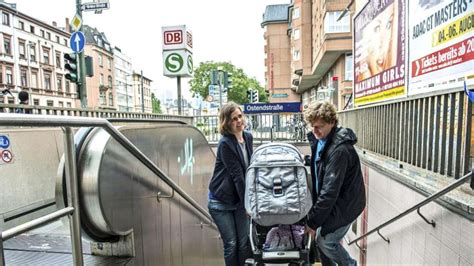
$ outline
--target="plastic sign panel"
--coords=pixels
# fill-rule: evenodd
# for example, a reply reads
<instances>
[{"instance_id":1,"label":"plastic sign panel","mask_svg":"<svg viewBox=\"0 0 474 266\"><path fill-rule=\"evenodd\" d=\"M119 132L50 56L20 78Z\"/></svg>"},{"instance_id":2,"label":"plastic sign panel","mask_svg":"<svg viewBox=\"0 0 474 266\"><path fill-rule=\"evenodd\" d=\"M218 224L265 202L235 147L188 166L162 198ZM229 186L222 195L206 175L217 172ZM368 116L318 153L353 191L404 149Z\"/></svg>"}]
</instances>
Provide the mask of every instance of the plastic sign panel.
<instances>
[{"instance_id":1,"label":"plastic sign panel","mask_svg":"<svg viewBox=\"0 0 474 266\"><path fill-rule=\"evenodd\" d=\"M177 26L172 26L162 27L162 33L163 41L162 45L163 51L185 49L192 53L193 43L192 32L188 29L187 29L185 25L181 25Z\"/></svg>"},{"instance_id":2,"label":"plastic sign panel","mask_svg":"<svg viewBox=\"0 0 474 266\"><path fill-rule=\"evenodd\" d=\"M297 113L301 112L301 103L292 102L290 103L280 103L262 104L256 103L258 104L244 104L244 113L246 114L267 113Z\"/></svg>"},{"instance_id":3,"label":"plastic sign panel","mask_svg":"<svg viewBox=\"0 0 474 266\"><path fill-rule=\"evenodd\" d=\"M410 31L409 52L410 64L409 81L409 94L412 95L455 87L463 87L464 80L469 85L474 83L474 0L461 0L459 1L409 1L409 26Z\"/></svg>"},{"instance_id":4,"label":"plastic sign panel","mask_svg":"<svg viewBox=\"0 0 474 266\"><path fill-rule=\"evenodd\" d=\"M356 106L364 105L406 96L405 76L406 70L406 66L405 62L406 56L406 29L405 24L406 18L406 0L388 0L386 1L370 1L357 15L354 19L354 98Z\"/></svg>"},{"instance_id":5,"label":"plastic sign panel","mask_svg":"<svg viewBox=\"0 0 474 266\"><path fill-rule=\"evenodd\" d=\"M193 73L193 62L192 55L189 51L185 50L172 50L170 51L163 51L163 74L168 77L174 77L178 76L185 77L191 77Z\"/></svg>"}]
</instances>

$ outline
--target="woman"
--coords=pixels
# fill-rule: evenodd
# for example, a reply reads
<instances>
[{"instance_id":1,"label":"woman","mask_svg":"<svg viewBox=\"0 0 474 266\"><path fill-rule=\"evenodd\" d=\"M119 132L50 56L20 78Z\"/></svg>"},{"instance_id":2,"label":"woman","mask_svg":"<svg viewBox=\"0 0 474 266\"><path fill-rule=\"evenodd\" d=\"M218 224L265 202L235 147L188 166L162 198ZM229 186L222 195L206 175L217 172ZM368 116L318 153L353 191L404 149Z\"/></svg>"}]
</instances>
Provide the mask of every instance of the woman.
<instances>
[{"instance_id":1,"label":"woman","mask_svg":"<svg viewBox=\"0 0 474 266\"><path fill-rule=\"evenodd\" d=\"M219 117L219 130L222 136L218 144L216 160L214 171L209 187L209 211L215 222L218 228L222 238L224 246L224 257L226 266L240 265L244 265L245 259L251 256L251 252L249 244L249 219L246 213L244 205L245 179L245 175L253 149L253 136L248 132L244 131L245 125L245 120L240 106L233 102L230 102L222 106Z\"/></svg>"}]
</instances>

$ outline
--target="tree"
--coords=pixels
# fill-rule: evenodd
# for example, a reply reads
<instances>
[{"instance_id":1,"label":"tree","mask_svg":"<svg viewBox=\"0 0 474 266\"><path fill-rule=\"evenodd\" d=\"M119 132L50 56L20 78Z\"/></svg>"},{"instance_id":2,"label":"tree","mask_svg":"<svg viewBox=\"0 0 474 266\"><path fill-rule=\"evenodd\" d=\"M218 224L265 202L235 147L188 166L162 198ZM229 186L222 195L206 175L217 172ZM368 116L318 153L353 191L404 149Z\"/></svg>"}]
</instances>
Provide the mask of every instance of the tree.
<instances>
[{"instance_id":1,"label":"tree","mask_svg":"<svg viewBox=\"0 0 474 266\"><path fill-rule=\"evenodd\" d=\"M151 96L152 102L152 113L162 114L160 113L162 113L161 108L161 104L160 100L157 99L154 93L153 92Z\"/></svg>"},{"instance_id":2,"label":"tree","mask_svg":"<svg viewBox=\"0 0 474 266\"><path fill-rule=\"evenodd\" d=\"M241 104L248 103L247 92L248 89L257 89L259 92L259 100L262 102L267 102L267 98L265 90L255 78L249 78L240 67L238 68L228 62L217 62L209 61L198 64L200 65L194 70L194 76L189 82L193 96L200 95L204 100L209 94L209 86L211 83L211 70L217 70L220 66L224 72L225 71L232 75L232 88L228 90L228 100Z\"/></svg>"}]
</instances>

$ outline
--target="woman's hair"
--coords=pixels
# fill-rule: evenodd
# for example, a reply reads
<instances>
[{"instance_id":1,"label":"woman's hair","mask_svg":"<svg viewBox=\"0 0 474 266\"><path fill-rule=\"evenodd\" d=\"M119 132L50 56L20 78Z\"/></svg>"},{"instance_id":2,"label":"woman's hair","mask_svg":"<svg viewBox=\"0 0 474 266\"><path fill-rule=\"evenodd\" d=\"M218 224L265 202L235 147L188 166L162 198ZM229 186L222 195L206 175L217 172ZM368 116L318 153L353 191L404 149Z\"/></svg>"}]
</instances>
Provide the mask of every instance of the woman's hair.
<instances>
[{"instance_id":1,"label":"woman's hair","mask_svg":"<svg viewBox=\"0 0 474 266\"><path fill-rule=\"evenodd\" d=\"M333 123L333 121L336 125L338 122L336 107L331 103L330 103L326 101L322 102L318 102L311 104L307 110L305 112L305 117L306 121L310 124L316 120L321 120L327 123Z\"/></svg>"},{"instance_id":2,"label":"woman's hair","mask_svg":"<svg viewBox=\"0 0 474 266\"><path fill-rule=\"evenodd\" d=\"M228 103L222 106L219 116L219 131L222 135L227 134L232 134L231 128L232 118L231 116L233 112L237 109L242 110L240 106L234 102L228 102ZM245 124L245 120L243 116L242 119Z\"/></svg>"}]
</instances>

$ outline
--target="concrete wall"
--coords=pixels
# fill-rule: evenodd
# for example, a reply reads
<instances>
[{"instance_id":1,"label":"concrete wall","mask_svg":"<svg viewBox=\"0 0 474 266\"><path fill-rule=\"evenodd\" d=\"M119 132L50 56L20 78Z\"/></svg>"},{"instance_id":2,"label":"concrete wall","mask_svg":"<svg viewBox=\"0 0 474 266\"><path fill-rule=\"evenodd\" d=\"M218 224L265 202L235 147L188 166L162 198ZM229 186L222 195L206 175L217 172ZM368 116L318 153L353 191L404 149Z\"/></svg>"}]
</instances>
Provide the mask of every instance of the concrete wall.
<instances>
[{"instance_id":1,"label":"concrete wall","mask_svg":"<svg viewBox=\"0 0 474 266\"><path fill-rule=\"evenodd\" d=\"M366 244L367 252L365 256L353 245L350 249L354 257L366 262L366 265L474 265L474 222L467 218L452 211L436 202L432 202L419 209L427 219L436 221L436 227L427 224L415 211L390 225L380 230L381 234L390 239L390 243L385 242L376 232L369 236ZM364 225L368 231L385 222L420 202L427 197L376 169L363 163L363 168L368 190L367 219L365 225L362 221L359 217L358 232L359 236ZM473 193L466 185L456 190L465 193ZM356 234L349 232L348 237L353 240ZM362 241L358 243L363 245Z\"/></svg>"}]
</instances>

